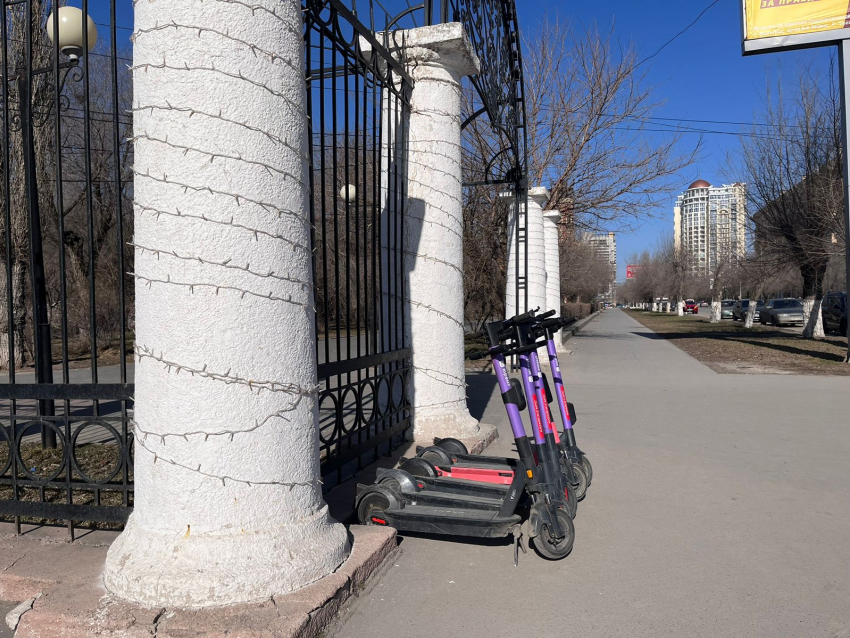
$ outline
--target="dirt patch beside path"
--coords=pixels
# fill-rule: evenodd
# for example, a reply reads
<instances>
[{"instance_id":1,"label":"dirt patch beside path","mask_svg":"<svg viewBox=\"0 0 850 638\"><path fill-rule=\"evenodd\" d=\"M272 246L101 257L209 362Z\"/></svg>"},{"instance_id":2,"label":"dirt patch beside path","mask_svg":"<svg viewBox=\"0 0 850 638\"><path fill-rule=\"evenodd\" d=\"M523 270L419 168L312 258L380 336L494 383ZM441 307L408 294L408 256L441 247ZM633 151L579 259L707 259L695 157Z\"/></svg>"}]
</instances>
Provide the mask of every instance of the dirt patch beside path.
<instances>
[{"instance_id":1,"label":"dirt patch beside path","mask_svg":"<svg viewBox=\"0 0 850 638\"><path fill-rule=\"evenodd\" d=\"M719 373L734 374L801 374L850 376L850 365L843 364L847 349L846 340L838 337L830 337L816 340L804 338L798 335L759 326L746 330L742 324L726 321L716 324L692 317L627 310L628 315L656 333L650 338L664 338Z\"/></svg>"}]
</instances>

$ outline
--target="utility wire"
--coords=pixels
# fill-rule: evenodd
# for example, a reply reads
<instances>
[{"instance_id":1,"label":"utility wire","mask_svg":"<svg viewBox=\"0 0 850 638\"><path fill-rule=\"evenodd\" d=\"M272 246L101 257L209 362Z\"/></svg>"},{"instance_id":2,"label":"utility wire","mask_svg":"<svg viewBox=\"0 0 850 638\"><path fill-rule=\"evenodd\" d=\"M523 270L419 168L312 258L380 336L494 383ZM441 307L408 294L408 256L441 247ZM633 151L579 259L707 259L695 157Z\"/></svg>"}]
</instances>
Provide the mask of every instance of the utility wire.
<instances>
[{"instance_id":1,"label":"utility wire","mask_svg":"<svg viewBox=\"0 0 850 638\"><path fill-rule=\"evenodd\" d=\"M658 55L668 46L694 26L711 8L718 4L719 0L713 0L693 21L666 42L657 50L652 54L639 62L635 66L636 69L646 62L652 59Z\"/></svg>"}]
</instances>

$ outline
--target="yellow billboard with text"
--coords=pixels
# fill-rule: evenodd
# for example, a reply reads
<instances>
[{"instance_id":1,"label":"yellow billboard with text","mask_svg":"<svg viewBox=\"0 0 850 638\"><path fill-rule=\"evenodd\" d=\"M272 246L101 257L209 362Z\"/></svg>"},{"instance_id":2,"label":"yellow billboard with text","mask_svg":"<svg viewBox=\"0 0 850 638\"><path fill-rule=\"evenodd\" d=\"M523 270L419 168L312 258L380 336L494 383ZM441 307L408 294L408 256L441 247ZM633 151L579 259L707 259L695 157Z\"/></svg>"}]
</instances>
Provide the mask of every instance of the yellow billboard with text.
<instances>
[{"instance_id":1,"label":"yellow billboard with text","mask_svg":"<svg viewBox=\"0 0 850 638\"><path fill-rule=\"evenodd\" d=\"M745 40L751 40L807 34L813 34L842 29L850 26L850 0L745 0Z\"/></svg>"}]
</instances>

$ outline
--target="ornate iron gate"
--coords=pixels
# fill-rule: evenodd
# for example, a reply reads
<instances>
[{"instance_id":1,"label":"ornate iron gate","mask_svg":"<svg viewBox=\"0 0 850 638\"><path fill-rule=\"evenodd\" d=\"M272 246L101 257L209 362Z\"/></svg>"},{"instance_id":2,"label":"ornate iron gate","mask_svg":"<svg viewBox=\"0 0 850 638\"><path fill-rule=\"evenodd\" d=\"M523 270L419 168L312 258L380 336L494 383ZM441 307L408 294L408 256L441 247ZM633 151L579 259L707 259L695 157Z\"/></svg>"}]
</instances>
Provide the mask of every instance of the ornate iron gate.
<instances>
[{"instance_id":1,"label":"ornate iron gate","mask_svg":"<svg viewBox=\"0 0 850 638\"><path fill-rule=\"evenodd\" d=\"M347 5L338 0L308 0L305 4L305 32L307 71L307 109L310 120L311 206L313 233L320 428L320 449L326 489L344 477L346 468L359 469L368 454L375 460L383 444L388 451L411 422L407 391L410 368L410 350L405 341L403 250L406 197L406 120L411 79L379 39L380 35L360 22Z\"/></svg>"},{"instance_id":2,"label":"ornate iron gate","mask_svg":"<svg viewBox=\"0 0 850 638\"><path fill-rule=\"evenodd\" d=\"M127 357L132 348L131 322L132 286L126 273L132 270L132 250L126 244L132 232L131 126L130 27L118 25L116 0L82 3L82 11L51 0L1 0L0 42L2 86L2 151L0 155L0 370L0 516L28 521L67 520L72 536L75 522L123 523L132 507L132 434L129 427L133 389ZM53 47L68 22L82 25L82 15L91 15L77 42ZM58 8L60 20L47 19Z\"/></svg>"}]
</instances>

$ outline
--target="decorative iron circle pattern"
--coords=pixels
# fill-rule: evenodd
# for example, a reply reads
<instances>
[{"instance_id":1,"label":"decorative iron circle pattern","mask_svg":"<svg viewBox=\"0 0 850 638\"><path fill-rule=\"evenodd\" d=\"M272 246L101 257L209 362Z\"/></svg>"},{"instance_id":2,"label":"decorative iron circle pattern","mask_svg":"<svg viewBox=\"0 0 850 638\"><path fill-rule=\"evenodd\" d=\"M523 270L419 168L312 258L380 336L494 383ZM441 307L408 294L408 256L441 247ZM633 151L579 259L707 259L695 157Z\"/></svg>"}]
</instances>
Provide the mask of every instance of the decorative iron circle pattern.
<instances>
[{"instance_id":1,"label":"decorative iron circle pattern","mask_svg":"<svg viewBox=\"0 0 850 638\"><path fill-rule=\"evenodd\" d=\"M104 485L110 483L120 472L123 467L125 460L121 444L122 438L120 434L114 427L107 423L98 421L89 421L84 423L73 432L70 456L71 463L75 472L86 481L93 484ZM114 469L103 478L97 478L88 474L82 467L77 453L79 437L88 429L99 428L107 431L112 440L108 442L101 441L92 444L99 445L114 446L116 461Z\"/></svg>"}]
</instances>

